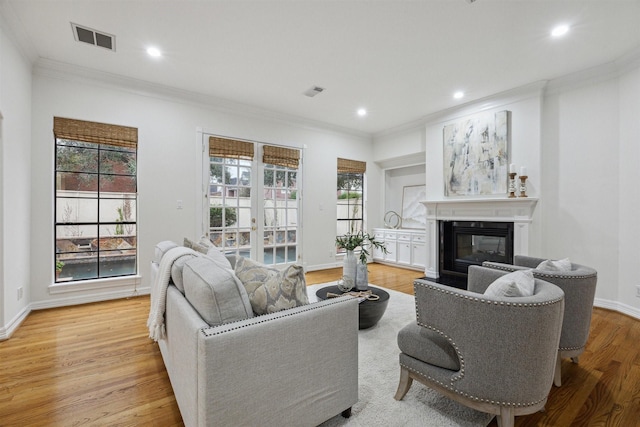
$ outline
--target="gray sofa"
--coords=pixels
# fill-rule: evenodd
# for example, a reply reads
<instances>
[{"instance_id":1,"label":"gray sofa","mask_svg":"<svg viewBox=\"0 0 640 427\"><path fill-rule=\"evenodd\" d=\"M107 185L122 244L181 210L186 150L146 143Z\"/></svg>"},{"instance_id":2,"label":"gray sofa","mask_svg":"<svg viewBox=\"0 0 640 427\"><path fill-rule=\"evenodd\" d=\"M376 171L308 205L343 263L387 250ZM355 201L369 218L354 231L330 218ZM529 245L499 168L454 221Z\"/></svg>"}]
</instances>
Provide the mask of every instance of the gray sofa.
<instances>
[{"instance_id":1,"label":"gray sofa","mask_svg":"<svg viewBox=\"0 0 640 427\"><path fill-rule=\"evenodd\" d=\"M208 324L175 284L171 284L166 288L165 335L158 343L185 426L281 426L286 425L315 426L339 414L349 416L351 407L358 399L358 304L356 299L338 298L212 326ZM156 255L151 267L151 281L155 282L163 252L156 247ZM185 287L192 278L185 273L183 278ZM218 298L217 305L226 304Z\"/></svg>"}]
</instances>

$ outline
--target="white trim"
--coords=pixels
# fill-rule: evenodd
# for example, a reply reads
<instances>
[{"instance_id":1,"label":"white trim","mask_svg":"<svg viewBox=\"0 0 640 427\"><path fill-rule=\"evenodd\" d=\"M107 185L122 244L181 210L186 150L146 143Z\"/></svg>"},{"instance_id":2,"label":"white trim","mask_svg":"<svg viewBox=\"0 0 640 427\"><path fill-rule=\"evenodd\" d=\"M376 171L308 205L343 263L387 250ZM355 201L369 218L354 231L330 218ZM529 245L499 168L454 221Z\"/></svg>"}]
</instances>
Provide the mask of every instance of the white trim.
<instances>
[{"instance_id":1,"label":"white trim","mask_svg":"<svg viewBox=\"0 0 640 427\"><path fill-rule=\"evenodd\" d=\"M136 289L140 283L142 276L138 275L132 275L134 276L129 276L77 281L55 283L49 286L49 294L58 294L82 291L91 291L126 287Z\"/></svg>"},{"instance_id":2,"label":"white trim","mask_svg":"<svg viewBox=\"0 0 640 427\"><path fill-rule=\"evenodd\" d=\"M616 312L621 313L640 320L640 308L632 307L626 304L615 301L607 300L598 298L594 298L594 307L597 307L611 310Z\"/></svg>"},{"instance_id":3,"label":"white trim","mask_svg":"<svg viewBox=\"0 0 640 427\"><path fill-rule=\"evenodd\" d=\"M35 302L30 304L30 308L33 310L45 309L70 306L75 305L98 302L119 299L135 297L150 294L150 287L144 287L146 288L131 289L131 288L104 293L79 296L74 296L66 298L48 300Z\"/></svg>"},{"instance_id":4,"label":"white trim","mask_svg":"<svg viewBox=\"0 0 640 427\"><path fill-rule=\"evenodd\" d=\"M30 306L26 306L19 311L16 315L6 326L0 327L0 341L9 339L12 335L27 317L31 311Z\"/></svg>"}]
</instances>

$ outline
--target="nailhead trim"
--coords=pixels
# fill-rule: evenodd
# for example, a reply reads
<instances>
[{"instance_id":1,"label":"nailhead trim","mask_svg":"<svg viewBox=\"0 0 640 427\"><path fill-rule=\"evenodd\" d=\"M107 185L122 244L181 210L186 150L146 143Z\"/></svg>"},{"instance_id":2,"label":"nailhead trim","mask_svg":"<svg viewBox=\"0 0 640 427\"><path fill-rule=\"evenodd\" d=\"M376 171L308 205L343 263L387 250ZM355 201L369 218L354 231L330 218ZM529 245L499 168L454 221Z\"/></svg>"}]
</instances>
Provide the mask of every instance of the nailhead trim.
<instances>
[{"instance_id":1,"label":"nailhead trim","mask_svg":"<svg viewBox=\"0 0 640 427\"><path fill-rule=\"evenodd\" d=\"M499 402L492 400L490 400L469 394L458 390L449 385L437 380L430 376L409 367L401 363L400 362L400 366L418 375L451 391L460 395L478 402L488 403L494 405L498 406L502 406L518 408L527 407L537 405L545 400L543 399L533 402L526 403L510 402Z\"/></svg>"},{"instance_id":2,"label":"nailhead trim","mask_svg":"<svg viewBox=\"0 0 640 427\"><path fill-rule=\"evenodd\" d=\"M531 269L535 278L548 278L571 279L579 279L592 278L597 277L597 273L598 272L586 275L573 275L557 273L555 274L542 272L543 270ZM500 265L492 264L488 264L487 268L495 269L510 272L519 271L523 271L520 269L514 269L509 266Z\"/></svg>"},{"instance_id":3,"label":"nailhead trim","mask_svg":"<svg viewBox=\"0 0 640 427\"><path fill-rule=\"evenodd\" d=\"M322 309L331 305L344 303L353 300L350 298L344 297L342 298L334 298L330 300L323 300L331 302L320 306L312 303L305 306L305 309L299 310L294 313L289 309L278 312L278 316L266 318L268 316L273 313L266 314L246 319L230 322L215 326L209 326L201 328L200 331L204 336L209 337L226 333L240 329L252 326L256 324L269 322L281 318L293 316L303 312ZM241 324L239 324L248 320L259 319L263 316L262 320ZM218 330L222 326L227 327L223 330ZM233 328L228 326L236 324Z\"/></svg>"},{"instance_id":4,"label":"nailhead trim","mask_svg":"<svg viewBox=\"0 0 640 427\"><path fill-rule=\"evenodd\" d=\"M516 307L538 307L556 304L564 299L562 297L557 299L534 303L523 303L521 302L515 303L507 301L503 301L487 300L483 298L475 296L461 294L457 292L452 291L431 285L419 282L414 282L414 286L417 285L421 286L440 292L447 294L450 294L456 297L487 304ZM417 308L417 301L416 306Z\"/></svg>"}]
</instances>

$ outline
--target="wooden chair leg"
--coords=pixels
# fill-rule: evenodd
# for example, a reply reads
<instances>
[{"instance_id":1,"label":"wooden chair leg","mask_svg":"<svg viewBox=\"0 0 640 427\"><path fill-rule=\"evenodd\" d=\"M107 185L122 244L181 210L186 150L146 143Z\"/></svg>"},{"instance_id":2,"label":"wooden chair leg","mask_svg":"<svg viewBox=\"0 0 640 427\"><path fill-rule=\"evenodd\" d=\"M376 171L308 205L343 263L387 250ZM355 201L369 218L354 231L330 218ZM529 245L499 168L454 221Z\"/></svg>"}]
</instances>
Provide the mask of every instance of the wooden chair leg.
<instances>
[{"instance_id":1,"label":"wooden chair leg","mask_svg":"<svg viewBox=\"0 0 640 427\"><path fill-rule=\"evenodd\" d=\"M554 385L558 387L562 386L561 385L561 357L559 352L558 352L555 369L554 376Z\"/></svg>"},{"instance_id":2,"label":"wooden chair leg","mask_svg":"<svg viewBox=\"0 0 640 427\"><path fill-rule=\"evenodd\" d=\"M515 418L514 409L510 407L500 407L500 415L497 416L498 427L514 427L515 422Z\"/></svg>"},{"instance_id":3,"label":"wooden chair leg","mask_svg":"<svg viewBox=\"0 0 640 427\"><path fill-rule=\"evenodd\" d=\"M409 375L409 371L405 368L401 366L400 378L398 388L396 393L394 397L395 400L402 400L403 398L409 390L412 384L413 380Z\"/></svg>"}]
</instances>

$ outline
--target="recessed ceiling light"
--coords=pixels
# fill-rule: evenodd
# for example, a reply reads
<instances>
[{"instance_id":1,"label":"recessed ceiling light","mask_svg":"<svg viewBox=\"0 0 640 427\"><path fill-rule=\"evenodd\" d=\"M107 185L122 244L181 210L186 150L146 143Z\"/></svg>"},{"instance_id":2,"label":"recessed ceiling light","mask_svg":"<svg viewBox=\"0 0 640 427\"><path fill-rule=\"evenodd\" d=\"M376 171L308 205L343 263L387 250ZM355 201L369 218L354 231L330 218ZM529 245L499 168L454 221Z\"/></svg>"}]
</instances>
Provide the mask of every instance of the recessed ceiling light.
<instances>
[{"instance_id":1,"label":"recessed ceiling light","mask_svg":"<svg viewBox=\"0 0 640 427\"><path fill-rule=\"evenodd\" d=\"M456 99L460 99L464 97L464 92L460 91L458 91L454 93L453 96Z\"/></svg>"},{"instance_id":2,"label":"recessed ceiling light","mask_svg":"<svg viewBox=\"0 0 640 427\"><path fill-rule=\"evenodd\" d=\"M367 115L367 110L363 108L361 108L357 110L357 112L358 116L363 117Z\"/></svg>"},{"instance_id":3,"label":"recessed ceiling light","mask_svg":"<svg viewBox=\"0 0 640 427\"><path fill-rule=\"evenodd\" d=\"M560 37L566 34L569 30L569 26L565 24L564 24L556 26L552 31L551 34L554 37Z\"/></svg>"},{"instance_id":4,"label":"recessed ceiling light","mask_svg":"<svg viewBox=\"0 0 640 427\"><path fill-rule=\"evenodd\" d=\"M148 55L152 56L153 57L161 57L162 55L161 51L158 48L154 47L149 47L147 50Z\"/></svg>"}]
</instances>

